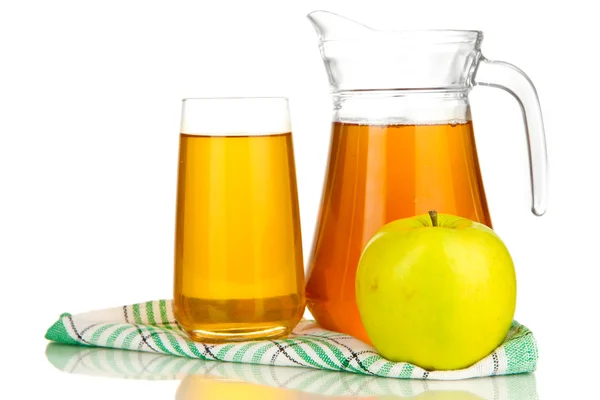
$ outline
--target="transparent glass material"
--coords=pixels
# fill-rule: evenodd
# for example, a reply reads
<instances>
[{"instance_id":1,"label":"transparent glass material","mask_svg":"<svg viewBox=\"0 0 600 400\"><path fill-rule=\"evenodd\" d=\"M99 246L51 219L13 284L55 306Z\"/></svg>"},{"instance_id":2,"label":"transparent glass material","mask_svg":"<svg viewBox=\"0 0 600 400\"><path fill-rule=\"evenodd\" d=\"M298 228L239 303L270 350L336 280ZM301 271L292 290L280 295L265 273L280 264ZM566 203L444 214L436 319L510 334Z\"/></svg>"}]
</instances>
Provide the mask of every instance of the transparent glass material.
<instances>
[{"instance_id":1,"label":"transparent glass material","mask_svg":"<svg viewBox=\"0 0 600 400\"><path fill-rule=\"evenodd\" d=\"M314 242L308 265L307 306L317 321L327 329L347 333L370 343L362 324L355 301L355 275L358 261L365 244L382 225L393 220L425 213L430 210L462 216L492 226L480 170L472 124L468 95L474 84L501 88L515 96L523 110L529 148L532 189L532 211L536 216L545 213L547 168L545 139L541 110L534 86L524 73L510 64L487 60L481 54L482 33L478 31L435 30L431 31L380 31L326 11L315 11L308 16L319 36L319 46L329 79L334 108L328 166Z\"/></svg>"},{"instance_id":2,"label":"transparent glass material","mask_svg":"<svg viewBox=\"0 0 600 400\"><path fill-rule=\"evenodd\" d=\"M219 98L215 99L184 99L180 140L176 220L174 300L174 313L178 323L194 341L222 342L287 336L301 318L305 308L303 259L295 164L288 104L286 98Z\"/></svg>"}]
</instances>

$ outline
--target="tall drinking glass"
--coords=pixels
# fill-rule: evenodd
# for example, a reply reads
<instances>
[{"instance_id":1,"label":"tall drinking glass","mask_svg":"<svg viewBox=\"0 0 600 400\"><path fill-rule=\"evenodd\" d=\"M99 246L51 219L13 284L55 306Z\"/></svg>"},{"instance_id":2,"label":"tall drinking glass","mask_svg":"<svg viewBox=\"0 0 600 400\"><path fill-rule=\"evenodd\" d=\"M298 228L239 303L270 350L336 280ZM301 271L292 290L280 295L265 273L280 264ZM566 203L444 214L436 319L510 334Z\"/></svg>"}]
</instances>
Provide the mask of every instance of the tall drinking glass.
<instances>
[{"instance_id":1,"label":"tall drinking glass","mask_svg":"<svg viewBox=\"0 0 600 400\"><path fill-rule=\"evenodd\" d=\"M288 102L286 98L195 98L183 100L179 158L176 224L174 297L174 314L179 324L194 341L219 342L284 337L292 330L302 317L305 303L303 258L295 166Z\"/></svg>"}]
</instances>

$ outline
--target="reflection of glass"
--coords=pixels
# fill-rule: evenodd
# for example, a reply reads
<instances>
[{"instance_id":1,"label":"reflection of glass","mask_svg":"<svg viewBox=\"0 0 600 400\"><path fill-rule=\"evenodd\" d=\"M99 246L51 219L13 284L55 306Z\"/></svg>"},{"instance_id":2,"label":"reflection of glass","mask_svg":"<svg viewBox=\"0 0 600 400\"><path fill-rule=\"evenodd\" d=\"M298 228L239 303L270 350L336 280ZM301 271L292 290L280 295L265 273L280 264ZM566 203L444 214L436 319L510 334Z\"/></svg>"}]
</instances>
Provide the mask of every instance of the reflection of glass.
<instances>
[{"instance_id":1,"label":"reflection of glass","mask_svg":"<svg viewBox=\"0 0 600 400\"><path fill-rule=\"evenodd\" d=\"M269 386L233 380L226 380L216 379L199 375L191 375L184 378L179 386L176 393L175 400L225 399L264 400L294 400L301 399L300 392Z\"/></svg>"},{"instance_id":2,"label":"reflection of glass","mask_svg":"<svg viewBox=\"0 0 600 400\"><path fill-rule=\"evenodd\" d=\"M208 342L239 341L260 338L275 338L288 335L304 313L304 274L295 166L288 104L285 98L211 98L205 99L184 99L183 106L180 142L176 230L174 312L177 321L193 340Z\"/></svg>"},{"instance_id":3,"label":"reflection of glass","mask_svg":"<svg viewBox=\"0 0 600 400\"><path fill-rule=\"evenodd\" d=\"M459 381L409 380L376 377L340 372L321 371L306 368L282 367L195 360L150 353L66 345L53 343L47 346L46 356L55 367L66 372L79 374L143 380L182 380L176 395L176 400L208 398L213 399L252 399L269 400L310 399L329 400L351 395L359 398L380 399L396 396L402 398L448 400L456 399L465 400L475 399L496 400L536 400L537 396L535 374L527 374L471 379ZM249 393L241 398L238 393Z\"/></svg>"}]
</instances>

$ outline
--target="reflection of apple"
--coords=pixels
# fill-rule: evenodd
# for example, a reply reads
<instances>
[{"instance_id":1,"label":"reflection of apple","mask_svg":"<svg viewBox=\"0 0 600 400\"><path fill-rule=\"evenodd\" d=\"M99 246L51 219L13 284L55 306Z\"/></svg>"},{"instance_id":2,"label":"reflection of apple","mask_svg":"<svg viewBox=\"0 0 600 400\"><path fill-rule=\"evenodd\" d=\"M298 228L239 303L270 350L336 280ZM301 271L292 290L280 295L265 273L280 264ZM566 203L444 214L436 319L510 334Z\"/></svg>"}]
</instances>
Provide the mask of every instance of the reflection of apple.
<instances>
[{"instance_id":1,"label":"reflection of apple","mask_svg":"<svg viewBox=\"0 0 600 400\"><path fill-rule=\"evenodd\" d=\"M516 303L516 278L512 259L505 245L492 229L482 224L459 217L432 213L394 221L382 227L367 244L360 259L356 277L356 289L357 303L363 324L375 348L388 360L409 362L427 369L443 370L464 368L489 355L505 338L513 319Z\"/></svg>"}]
</instances>

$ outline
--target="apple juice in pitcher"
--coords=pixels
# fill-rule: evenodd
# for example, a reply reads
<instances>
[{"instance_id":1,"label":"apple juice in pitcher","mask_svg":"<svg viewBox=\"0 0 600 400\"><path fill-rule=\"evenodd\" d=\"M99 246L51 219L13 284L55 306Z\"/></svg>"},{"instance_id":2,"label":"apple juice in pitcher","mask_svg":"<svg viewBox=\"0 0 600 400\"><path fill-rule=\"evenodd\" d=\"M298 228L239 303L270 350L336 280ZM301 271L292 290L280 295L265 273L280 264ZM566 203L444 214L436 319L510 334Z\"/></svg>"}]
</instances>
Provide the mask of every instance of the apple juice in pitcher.
<instances>
[{"instance_id":1,"label":"apple juice in pitcher","mask_svg":"<svg viewBox=\"0 0 600 400\"><path fill-rule=\"evenodd\" d=\"M310 268L312 272L307 283L308 304L314 317L327 326L351 331L364 340L362 324L354 305L355 269L362 251L367 242L381 226L396 219L408 217L435 209L439 212L463 216L491 226L479 169L471 122L465 121L459 123L423 125L366 125L338 122L333 123L331 151L322 204Z\"/></svg>"},{"instance_id":2,"label":"apple juice in pitcher","mask_svg":"<svg viewBox=\"0 0 600 400\"><path fill-rule=\"evenodd\" d=\"M545 212L546 149L540 109L534 87L522 72L509 64L485 60L480 51L482 33L477 31L378 31L329 12L317 11L308 15L318 34L321 54L325 63L334 105L328 165L313 246L309 260L306 292L308 308L317 322L326 329L346 333L370 343L355 302L356 271L363 248L380 227L391 221L426 213L431 210L466 218L492 226L478 160L468 95L475 84L503 88L519 98L526 119L531 170L534 214L541 215Z\"/></svg>"}]
</instances>

